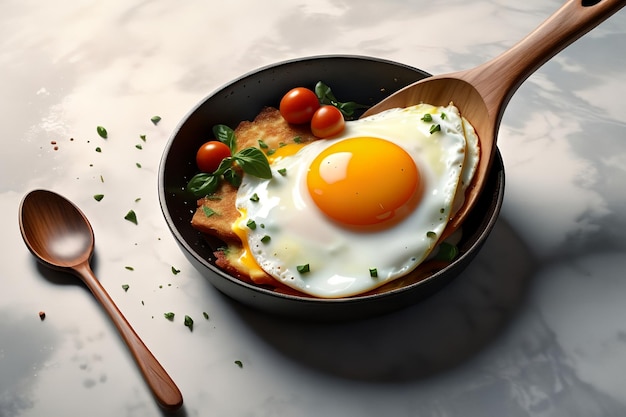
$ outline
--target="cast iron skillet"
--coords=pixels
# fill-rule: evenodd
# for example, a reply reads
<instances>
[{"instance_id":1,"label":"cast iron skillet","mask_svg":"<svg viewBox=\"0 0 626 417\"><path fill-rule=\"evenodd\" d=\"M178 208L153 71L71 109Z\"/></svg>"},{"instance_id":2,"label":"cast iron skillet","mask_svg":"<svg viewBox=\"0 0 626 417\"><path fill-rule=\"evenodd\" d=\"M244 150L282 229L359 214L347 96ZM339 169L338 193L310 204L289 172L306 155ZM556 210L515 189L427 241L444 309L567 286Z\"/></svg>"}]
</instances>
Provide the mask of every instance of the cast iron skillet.
<instances>
[{"instance_id":1,"label":"cast iron skillet","mask_svg":"<svg viewBox=\"0 0 626 417\"><path fill-rule=\"evenodd\" d=\"M169 228L187 258L219 291L255 309L294 318L321 321L349 320L383 314L412 304L436 291L461 273L477 254L495 224L501 207L504 191L504 169L502 160L498 151L484 191L463 228L463 238L459 245L460 255L454 262L423 280L380 293L339 299L323 299L286 295L246 283L227 274L215 265L213 251L224 244L216 240L208 239L191 227L190 220L196 206L195 198L185 191L186 182L196 173L195 154L201 144L212 138L212 127L217 124L224 124L235 128L240 121L253 119L264 106L277 106L283 94L295 86L313 87L320 80L330 86L339 100L374 104L401 88L430 75L423 71L399 63L370 57L326 55L290 60L265 67L244 75L213 92L187 114L173 132L162 157L158 177L159 197L162 211Z\"/></svg>"}]
</instances>

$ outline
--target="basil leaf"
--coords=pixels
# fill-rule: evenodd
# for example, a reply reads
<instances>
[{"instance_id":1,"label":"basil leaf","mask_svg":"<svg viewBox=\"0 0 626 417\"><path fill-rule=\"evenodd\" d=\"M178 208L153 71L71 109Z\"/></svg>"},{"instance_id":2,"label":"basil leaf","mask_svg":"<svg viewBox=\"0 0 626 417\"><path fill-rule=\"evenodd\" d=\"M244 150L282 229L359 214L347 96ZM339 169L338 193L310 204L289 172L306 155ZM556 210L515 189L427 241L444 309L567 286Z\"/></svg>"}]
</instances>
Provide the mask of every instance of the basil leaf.
<instances>
[{"instance_id":1,"label":"basil leaf","mask_svg":"<svg viewBox=\"0 0 626 417\"><path fill-rule=\"evenodd\" d=\"M250 147L240 151L233 156L233 158L243 170L245 173L264 179L268 179L272 178L272 172L268 161L264 153L259 149L255 147Z\"/></svg>"},{"instance_id":2,"label":"basil leaf","mask_svg":"<svg viewBox=\"0 0 626 417\"><path fill-rule=\"evenodd\" d=\"M231 168L232 164L232 157L226 157L221 161L219 166L218 167L213 173L212 175L217 176L224 174L227 170Z\"/></svg>"},{"instance_id":3,"label":"basil leaf","mask_svg":"<svg viewBox=\"0 0 626 417\"><path fill-rule=\"evenodd\" d=\"M241 177L237 171L232 169L233 168L228 168L223 174L225 180L235 187L239 187L242 181Z\"/></svg>"},{"instance_id":4,"label":"basil leaf","mask_svg":"<svg viewBox=\"0 0 626 417\"><path fill-rule=\"evenodd\" d=\"M187 190L197 197L202 197L213 193L217 188L219 184L219 177L209 174L204 173L200 173L195 175L187 184Z\"/></svg>"},{"instance_id":5,"label":"basil leaf","mask_svg":"<svg viewBox=\"0 0 626 417\"><path fill-rule=\"evenodd\" d=\"M369 107L369 106L357 103L353 101L347 102L341 102L338 100L336 98L330 87L323 83L324 82L319 81L315 87L315 92L319 99L321 104L330 105L337 107L342 113L345 117L349 118L353 116L356 110L361 109L365 109Z\"/></svg>"},{"instance_id":6,"label":"basil leaf","mask_svg":"<svg viewBox=\"0 0 626 417\"><path fill-rule=\"evenodd\" d=\"M234 154L236 151L236 144L234 130L227 126L222 124L219 124L213 127L213 132L217 140L227 145L231 151L231 154Z\"/></svg>"}]
</instances>

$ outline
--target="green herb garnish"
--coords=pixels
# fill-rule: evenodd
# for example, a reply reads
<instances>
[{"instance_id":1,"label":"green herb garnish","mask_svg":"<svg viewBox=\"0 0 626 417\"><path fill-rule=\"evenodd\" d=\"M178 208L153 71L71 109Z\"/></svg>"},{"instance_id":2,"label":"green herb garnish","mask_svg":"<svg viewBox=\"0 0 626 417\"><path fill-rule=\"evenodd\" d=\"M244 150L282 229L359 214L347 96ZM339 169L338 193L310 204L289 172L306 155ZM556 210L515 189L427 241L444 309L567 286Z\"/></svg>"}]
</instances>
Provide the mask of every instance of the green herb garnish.
<instances>
[{"instance_id":1,"label":"green herb garnish","mask_svg":"<svg viewBox=\"0 0 626 417\"><path fill-rule=\"evenodd\" d=\"M437 238L437 234L436 233L432 231L428 231L426 234L427 237L432 239Z\"/></svg>"},{"instance_id":2,"label":"green herb garnish","mask_svg":"<svg viewBox=\"0 0 626 417\"><path fill-rule=\"evenodd\" d=\"M175 275L179 274L181 272L178 268L177 270L173 265L171 268L171 272Z\"/></svg>"},{"instance_id":3,"label":"green herb garnish","mask_svg":"<svg viewBox=\"0 0 626 417\"><path fill-rule=\"evenodd\" d=\"M305 273L310 272L310 265L308 264L304 264L302 265L298 265L296 268L299 273Z\"/></svg>"},{"instance_id":4,"label":"green herb garnish","mask_svg":"<svg viewBox=\"0 0 626 417\"><path fill-rule=\"evenodd\" d=\"M430 128L429 132L432 134L441 130L441 128L439 124L433 124Z\"/></svg>"},{"instance_id":5,"label":"green herb garnish","mask_svg":"<svg viewBox=\"0 0 626 417\"><path fill-rule=\"evenodd\" d=\"M446 119L447 116L446 113L443 112L442 111L440 116L442 120Z\"/></svg>"},{"instance_id":6,"label":"green herb garnish","mask_svg":"<svg viewBox=\"0 0 626 417\"><path fill-rule=\"evenodd\" d=\"M269 243L271 241L271 237L269 235L265 235L261 238L261 242L264 243Z\"/></svg>"},{"instance_id":7,"label":"green herb garnish","mask_svg":"<svg viewBox=\"0 0 626 417\"><path fill-rule=\"evenodd\" d=\"M285 168L280 168L282 169L278 169L277 172L282 176L286 176L287 172L287 169Z\"/></svg>"},{"instance_id":8,"label":"green herb garnish","mask_svg":"<svg viewBox=\"0 0 626 417\"><path fill-rule=\"evenodd\" d=\"M95 150L96 152L100 153L102 151L100 147L96 147Z\"/></svg>"},{"instance_id":9,"label":"green herb garnish","mask_svg":"<svg viewBox=\"0 0 626 417\"><path fill-rule=\"evenodd\" d=\"M268 146L263 140L259 139L258 142L260 148L263 149L267 149L269 148L269 144Z\"/></svg>"},{"instance_id":10,"label":"green herb garnish","mask_svg":"<svg viewBox=\"0 0 626 417\"><path fill-rule=\"evenodd\" d=\"M257 226L255 221L251 219L247 221L246 225L249 229L254 230L255 230Z\"/></svg>"},{"instance_id":11,"label":"green herb garnish","mask_svg":"<svg viewBox=\"0 0 626 417\"><path fill-rule=\"evenodd\" d=\"M129 285L128 284L124 284L123 283L122 288L126 293L128 291L129 287Z\"/></svg>"},{"instance_id":12,"label":"green herb garnish","mask_svg":"<svg viewBox=\"0 0 626 417\"><path fill-rule=\"evenodd\" d=\"M102 194L95 194L93 197L95 200L99 202L100 201L104 198L104 195Z\"/></svg>"},{"instance_id":13,"label":"green herb garnish","mask_svg":"<svg viewBox=\"0 0 626 417\"><path fill-rule=\"evenodd\" d=\"M239 151L236 150L236 143L234 131L226 125L216 125L213 129L213 133L218 140L228 146L231 151L231 156L223 159L217 169L212 173L200 173L195 175L187 184L187 190L191 192L195 197L200 197L210 195L216 191L222 178L227 181L235 187L239 186L241 182L241 177L238 171L232 168L235 164L239 166L244 173L264 179L270 179L272 176L272 172L266 156L259 148L253 147L249 147Z\"/></svg>"},{"instance_id":14,"label":"green herb garnish","mask_svg":"<svg viewBox=\"0 0 626 417\"><path fill-rule=\"evenodd\" d=\"M146 142L146 136L147 135L143 134L139 136L142 141Z\"/></svg>"},{"instance_id":15,"label":"green herb garnish","mask_svg":"<svg viewBox=\"0 0 626 417\"><path fill-rule=\"evenodd\" d=\"M125 269L130 271L134 271L134 268L131 266L125 266Z\"/></svg>"},{"instance_id":16,"label":"green herb garnish","mask_svg":"<svg viewBox=\"0 0 626 417\"><path fill-rule=\"evenodd\" d=\"M350 118L354 115L356 110L361 109L365 109L369 107L369 106L357 103L353 101L347 102L341 102L337 100L335 96L330 87L325 84L320 80L315 87L315 92L321 104L330 105L337 107L346 118Z\"/></svg>"},{"instance_id":17,"label":"green herb garnish","mask_svg":"<svg viewBox=\"0 0 626 417\"><path fill-rule=\"evenodd\" d=\"M209 320L209 316L207 312L204 312L202 313L204 318L207 320Z\"/></svg>"},{"instance_id":18,"label":"green herb garnish","mask_svg":"<svg viewBox=\"0 0 626 417\"><path fill-rule=\"evenodd\" d=\"M243 364L242 361L238 360L235 360L234 362L239 368L243 368Z\"/></svg>"},{"instance_id":19,"label":"green herb garnish","mask_svg":"<svg viewBox=\"0 0 626 417\"><path fill-rule=\"evenodd\" d=\"M138 222L136 214L134 211L135 210L131 210L125 215L124 219L129 221L135 224L136 226L138 223Z\"/></svg>"},{"instance_id":20,"label":"green herb garnish","mask_svg":"<svg viewBox=\"0 0 626 417\"><path fill-rule=\"evenodd\" d=\"M165 314L164 312L164 317L168 320L173 321L174 317L175 317L175 313L171 312L166 312Z\"/></svg>"},{"instance_id":21,"label":"green herb garnish","mask_svg":"<svg viewBox=\"0 0 626 417\"><path fill-rule=\"evenodd\" d=\"M257 202L258 202L260 198L259 197L257 193L255 193L250 197L250 201Z\"/></svg>"},{"instance_id":22,"label":"green herb garnish","mask_svg":"<svg viewBox=\"0 0 626 417\"><path fill-rule=\"evenodd\" d=\"M105 139L108 137L108 133L106 129L102 126L97 126L97 129L96 129L99 136Z\"/></svg>"},{"instance_id":23,"label":"green herb garnish","mask_svg":"<svg viewBox=\"0 0 626 417\"><path fill-rule=\"evenodd\" d=\"M427 122L432 122L432 115L428 113L426 113L421 119L422 121Z\"/></svg>"},{"instance_id":24,"label":"green herb garnish","mask_svg":"<svg viewBox=\"0 0 626 417\"><path fill-rule=\"evenodd\" d=\"M378 273L376 268L371 268L369 269L370 277L374 278L378 277Z\"/></svg>"},{"instance_id":25,"label":"green herb garnish","mask_svg":"<svg viewBox=\"0 0 626 417\"><path fill-rule=\"evenodd\" d=\"M190 331L193 331L193 320L190 316L186 315L185 314L184 321L184 325L190 329Z\"/></svg>"},{"instance_id":26,"label":"green herb garnish","mask_svg":"<svg viewBox=\"0 0 626 417\"><path fill-rule=\"evenodd\" d=\"M152 118L150 119L153 124L156 125L161 121L161 117L159 116L152 116L154 117L150 117Z\"/></svg>"},{"instance_id":27,"label":"green herb garnish","mask_svg":"<svg viewBox=\"0 0 626 417\"><path fill-rule=\"evenodd\" d=\"M458 249L456 246L446 242L443 242L439 244L437 252L433 259L437 259L435 260L452 261L458 254Z\"/></svg>"},{"instance_id":28,"label":"green herb garnish","mask_svg":"<svg viewBox=\"0 0 626 417\"><path fill-rule=\"evenodd\" d=\"M140 150L144 149L143 148L141 144L136 144L135 147Z\"/></svg>"},{"instance_id":29,"label":"green herb garnish","mask_svg":"<svg viewBox=\"0 0 626 417\"><path fill-rule=\"evenodd\" d=\"M202 208L203 212L206 217L210 217L216 214L217 214L217 212L209 207L208 207L205 205L203 205Z\"/></svg>"}]
</instances>

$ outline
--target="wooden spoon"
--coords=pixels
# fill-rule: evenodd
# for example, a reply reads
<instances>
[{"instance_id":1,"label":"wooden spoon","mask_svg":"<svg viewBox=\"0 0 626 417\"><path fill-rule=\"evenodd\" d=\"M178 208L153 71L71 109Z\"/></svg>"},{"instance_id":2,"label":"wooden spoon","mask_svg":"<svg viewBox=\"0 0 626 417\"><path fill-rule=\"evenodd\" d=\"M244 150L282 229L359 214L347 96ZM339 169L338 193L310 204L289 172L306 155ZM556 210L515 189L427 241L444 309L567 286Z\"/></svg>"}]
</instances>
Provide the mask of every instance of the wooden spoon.
<instances>
[{"instance_id":1,"label":"wooden spoon","mask_svg":"<svg viewBox=\"0 0 626 417\"><path fill-rule=\"evenodd\" d=\"M549 18L520 42L496 58L472 69L427 78L410 85L393 94L368 110L362 118L391 108L405 107L421 103L445 106L452 102L475 128L479 137L481 152L480 162L473 181L467 189L465 204L450 221L444 233L445 237L459 227L470 211L478 197L486 180L496 149L497 134L504 110L514 92L533 72L563 49L618 11L626 4L626 0L569 0Z\"/></svg>"},{"instance_id":2,"label":"wooden spoon","mask_svg":"<svg viewBox=\"0 0 626 417\"><path fill-rule=\"evenodd\" d=\"M165 409L173 411L182 407L183 398L175 383L137 335L97 279L92 271L89 263L94 250L94 236L92 228L87 218L75 205L63 197L53 192L44 190L35 190L26 195L20 205L19 225L24 240L30 251L44 264L55 269L72 272L82 280L107 312L129 348L158 403Z\"/></svg>"}]
</instances>

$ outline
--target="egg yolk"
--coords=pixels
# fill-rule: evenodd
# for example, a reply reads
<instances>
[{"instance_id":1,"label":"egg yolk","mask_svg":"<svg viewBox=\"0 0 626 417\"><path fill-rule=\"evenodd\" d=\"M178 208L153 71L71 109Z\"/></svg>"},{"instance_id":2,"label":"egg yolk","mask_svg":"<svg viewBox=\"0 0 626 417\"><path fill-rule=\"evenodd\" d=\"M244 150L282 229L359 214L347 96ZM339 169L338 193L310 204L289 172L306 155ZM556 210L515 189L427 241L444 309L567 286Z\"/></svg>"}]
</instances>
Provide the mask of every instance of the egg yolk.
<instances>
[{"instance_id":1,"label":"egg yolk","mask_svg":"<svg viewBox=\"0 0 626 417\"><path fill-rule=\"evenodd\" d=\"M412 157L401 147L387 140L373 137L357 137L344 140L330 146L320 153L312 162L307 174L307 187L314 202L325 215L339 223L355 226L365 226L380 225L411 211L421 194L421 180L419 171Z\"/></svg>"}]
</instances>

